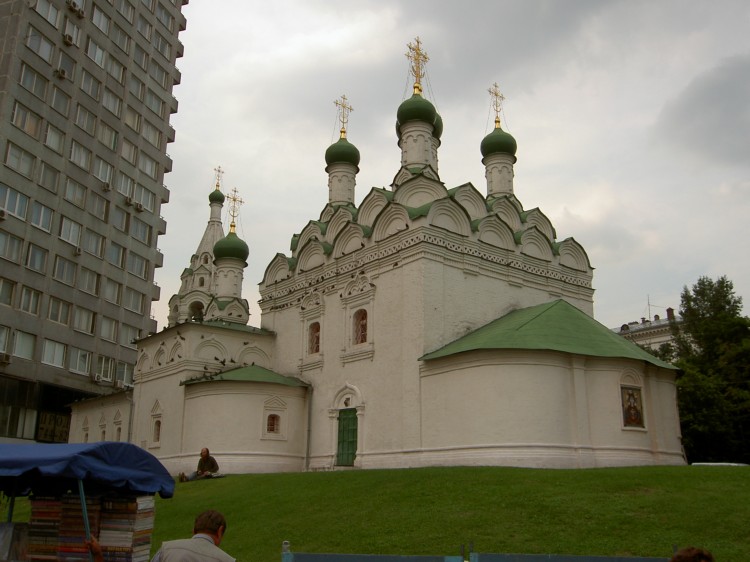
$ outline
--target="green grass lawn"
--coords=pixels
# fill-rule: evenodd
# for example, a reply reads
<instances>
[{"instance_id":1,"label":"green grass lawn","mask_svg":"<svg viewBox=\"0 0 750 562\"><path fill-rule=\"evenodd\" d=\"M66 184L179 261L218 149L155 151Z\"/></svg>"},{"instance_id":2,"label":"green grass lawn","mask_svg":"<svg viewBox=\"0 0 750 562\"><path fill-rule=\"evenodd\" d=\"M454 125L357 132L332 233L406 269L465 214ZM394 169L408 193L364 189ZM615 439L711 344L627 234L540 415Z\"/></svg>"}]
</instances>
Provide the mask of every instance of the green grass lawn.
<instances>
[{"instance_id":1,"label":"green grass lawn","mask_svg":"<svg viewBox=\"0 0 750 562\"><path fill-rule=\"evenodd\" d=\"M459 554L462 545L472 544L476 552L542 553L670 557L673 545L700 545L712 551L719 562L746 562L750 557L750 467L693 467L689 466L575 470L544 470L501 468L440 468L261 475L231 475L223 479L178 483L173 499L157 500L153 551L164 540L190 536L194 515L205 509L217 509L226 515L229 527L222 548L244 562L280 562L281 542L289 539L293 551L393 554ZM16 519L23 521L24 506L19 502Z\"/></svg>"}]
</instances>

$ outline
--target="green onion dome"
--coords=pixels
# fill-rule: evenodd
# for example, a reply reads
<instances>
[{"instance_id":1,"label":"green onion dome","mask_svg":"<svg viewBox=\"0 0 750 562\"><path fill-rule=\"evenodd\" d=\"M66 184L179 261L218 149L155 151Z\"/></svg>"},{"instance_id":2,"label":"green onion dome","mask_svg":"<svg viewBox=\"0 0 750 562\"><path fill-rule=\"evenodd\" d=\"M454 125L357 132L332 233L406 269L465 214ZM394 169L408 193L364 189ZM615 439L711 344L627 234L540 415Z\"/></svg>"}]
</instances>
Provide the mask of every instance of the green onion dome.
<instances>
[{"instance_id":1,"label":"green onion dome","mask_svg":"<svg viewBox=\"0 0 750 562\"><path fill-rule=\"evenodd\" d=\"M214 245L213 252L215 261L222 258L234 258L246 262L249 255L249 246L235 234L233 223L229 233L225 238L220 240Z\"/></svg>"},{"instance_id":2,"label":"green onion dome","mask_svg":"<svg viewBox=\"0 0 750 562\"><path fill-rule=\"evenodd\" d=\"M225 196L224 195L217 187L209 196L209 202L212 203L218 203L223 204L225 200Z\"/></svg>"},{"instance_id":3,"label":"green onion dome","mask_svg":"<svg viewBox=\"0 0 750 562\"><path fill-rule=\"evenodd\" d=\"M430 124L434 124L437 112L433 104L419 94L414 94L412 97L402 102L397 111L397 119L398 123L403 124L409 121L417 120L425 122Z\"/></svg>"},{"instance_id":4,"label":"green onion dome","mask_svg":"<svg viewBox=\"0 0 750 562\"><path fill-rule=\"evenodd\" d=\"M360 159L360 153L358 149L344 137L342 137L335 143L328 147L325 153L326 164L330 165L334 163L349 163L358 166Z\"/></svg>"},{"instance_id":5,"label":"green onion dome","mask_svg":"<svg viewBox=\"0 0 750 562\"><path fill-rule=\"evenodd\" d=\"M500 128L499 120L496 120L496 128L481 141L480 149L483 157L493 154L503 153L515 157L517 149L517 144L514 137Z\"/></svg>"},{"instance_id":6,"label":"green onion dome","mask_svg":"<svg viewBox=\"0 0 750 562\"><path fill-rule=\"evenodd\" d=\"M441 138L443 131L443 122L442 118L439 113L436 112L435 120L433 126L434 127L433 132L433 137L439 140Z\"/></svg>"}]
</instances>

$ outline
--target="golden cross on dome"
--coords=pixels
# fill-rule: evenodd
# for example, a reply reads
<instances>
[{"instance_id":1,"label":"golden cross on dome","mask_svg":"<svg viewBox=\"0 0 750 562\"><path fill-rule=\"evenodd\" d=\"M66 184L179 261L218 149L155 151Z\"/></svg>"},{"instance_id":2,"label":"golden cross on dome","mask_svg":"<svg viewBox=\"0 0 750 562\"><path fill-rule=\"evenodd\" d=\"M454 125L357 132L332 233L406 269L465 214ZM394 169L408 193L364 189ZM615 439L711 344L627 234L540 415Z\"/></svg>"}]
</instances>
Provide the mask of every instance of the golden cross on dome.
<instances>
[{"instance_id":1,"label":"golden cross on dome","mask_svg":"<svg viewBox=\"0 0 750 562\"><path fill-rule=\"evenodd\" d=\"M230 228L230 232L235 232L235 220L239 213L239 206L243 204L244 200L239 197L238 189L234 188L231 192L227 197L230 203L229 210L229 214L231 218Z\"/></svg>"},{"instance_id":2,"label":"golden cross on dome","mask_svg":"<svg viewBox=\"0 0 750 562\"><path fill-rule=\"evenodd\" d=\"M429 61L429 57L422 48L421 38L417 37L416 36L415 43L407 43L408 51L406 55L410 62L410 73L415 77L414 94L421 94L422 92L421 82L425 72L424 66Z\"/></svg>"},{"instance_id":3,"label":"golden cross on dome","mask_svg":"<svg viewBox=\"0 0 750 562\"><path fill-rule=\"evenodd\" d=\"M334 100L334 104L338 107L338 114L339 120L341 124L340 134L340 138L346 138L346 129L348 124L349 114L354 109L348 102L346 95L342 95L340 100Z\"/></svg>"},{"instance_id":4,"label":"golden cross on dome","mask_svg":"<svg viewBox=\"0 0 750 562\"><path fill-rule=\"evenodd\" d=\"M505 97L500 91L498 84L495 82L492 87L488 89L488 91L492 98L492 105L495 112L495 128L500 128L500 112L502 108L502 102L504 101Z\"/></svg>"},{"instance_id":5,"label":"golden cross on dome","mask_svg":"<svg viewBox=\"0 0 750 562\"><path fill-rule=\"evenodd\" d=\"M220 165L215 168L214 169L215 175L216 189L220 191L221 180L224 173L224 171Z\"/></svg>"}]
</instances>

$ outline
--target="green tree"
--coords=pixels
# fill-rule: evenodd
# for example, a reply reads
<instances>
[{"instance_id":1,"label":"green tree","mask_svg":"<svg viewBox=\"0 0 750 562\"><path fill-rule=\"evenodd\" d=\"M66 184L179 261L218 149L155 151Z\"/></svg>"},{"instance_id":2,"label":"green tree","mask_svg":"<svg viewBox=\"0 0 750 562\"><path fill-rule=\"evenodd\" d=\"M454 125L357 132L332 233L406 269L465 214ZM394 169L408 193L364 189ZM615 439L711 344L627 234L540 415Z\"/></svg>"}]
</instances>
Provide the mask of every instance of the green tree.
<instances>
[{"instance_id":1,"label":"green tree","mask_svg":"<svg viewBox=\"0 0 750 562\"><path fill-rule=\"evenodd\" d=\"M677 384L683 442L689 461L729 461L750 462L750 320L742 315L742 298L734 294L733 283L723 276L714 281L707 277L701 277L692 288L685 287L681 296L680 314L682 323L672 323L675 363L681 370Z\"/></svg>"}]
</instances>

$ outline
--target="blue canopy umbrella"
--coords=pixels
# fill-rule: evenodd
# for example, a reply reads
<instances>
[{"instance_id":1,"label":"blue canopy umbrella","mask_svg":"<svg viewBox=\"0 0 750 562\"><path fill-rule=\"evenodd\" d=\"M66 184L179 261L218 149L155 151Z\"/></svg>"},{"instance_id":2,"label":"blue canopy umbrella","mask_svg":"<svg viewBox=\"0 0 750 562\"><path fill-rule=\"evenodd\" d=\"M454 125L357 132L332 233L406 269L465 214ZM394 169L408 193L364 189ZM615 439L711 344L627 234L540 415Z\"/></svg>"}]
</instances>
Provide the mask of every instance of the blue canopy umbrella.
<instances>
[{"instance_id":1,"label":"blue canopy umbrella","mask_svg":"<svg viewBox=\"0 0 750 562\"><path fill-rule=\"evenodd\" d=\"M0 491L10 498L8 521L11 522L15 496L26 496L31 493L60 493L77 488L80 496L87 541L91 539L84 490L84 482L90 490L114 490L138 494L158 494L165 499L173 496L175 484L174 479L156 457L133 444L116 442L98 442L87 444L0 444Z\"/></svg>"}]
</instances>

